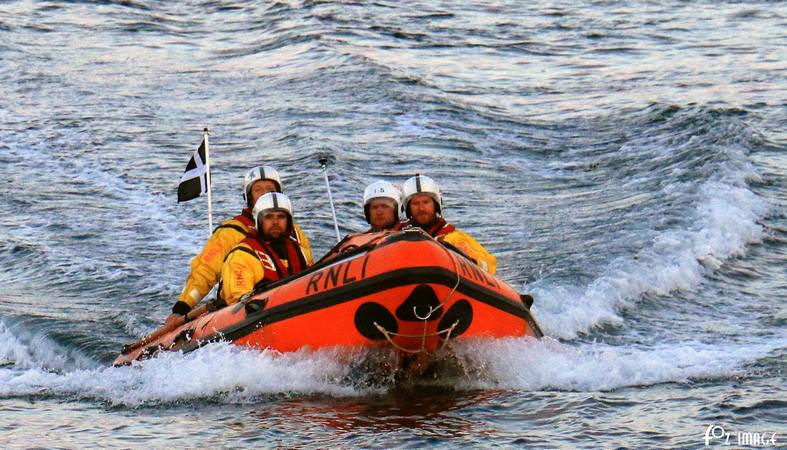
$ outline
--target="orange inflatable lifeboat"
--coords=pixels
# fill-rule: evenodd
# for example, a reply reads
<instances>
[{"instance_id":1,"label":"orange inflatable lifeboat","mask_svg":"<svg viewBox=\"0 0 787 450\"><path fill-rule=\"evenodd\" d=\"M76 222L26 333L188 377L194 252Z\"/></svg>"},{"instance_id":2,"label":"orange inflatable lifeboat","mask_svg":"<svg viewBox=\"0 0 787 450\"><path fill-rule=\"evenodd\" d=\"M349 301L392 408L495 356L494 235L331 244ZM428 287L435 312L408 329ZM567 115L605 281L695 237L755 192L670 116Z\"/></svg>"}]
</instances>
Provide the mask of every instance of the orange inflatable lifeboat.
<instances>
[{"instance_id":1,"label":"orange inflatable lifeboat","mask_svg":"<svg viewBox=\"0 0 787 450\"><path fill-rule=\"evenodd\" d=\"M113 364L120 365L150 357L162 350L192 351L210 342L229 341L237 345L288 352L307 347L314 349L333 346L392 347L405 354L429 353L456 339L530 336L540 338L543 334L529 311L533 297L518 294L511 286L482 270L458 251L435 240L418 229L358 235L340 243L318 263L302 273L267 286L265 290L243 298L240 302L203 315L160 337L135 348L126 347Z\"/></svg>"}]
</instances>

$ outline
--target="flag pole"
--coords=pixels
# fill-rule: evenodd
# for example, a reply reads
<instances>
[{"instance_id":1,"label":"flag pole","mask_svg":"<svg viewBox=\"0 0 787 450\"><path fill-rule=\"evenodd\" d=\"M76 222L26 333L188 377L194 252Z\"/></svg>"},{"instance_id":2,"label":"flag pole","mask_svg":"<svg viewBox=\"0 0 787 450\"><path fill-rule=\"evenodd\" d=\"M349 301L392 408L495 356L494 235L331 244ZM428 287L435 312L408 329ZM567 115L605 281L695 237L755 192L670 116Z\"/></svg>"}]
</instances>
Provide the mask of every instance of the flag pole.
<instances>
[{"instance_id":1,"label":"flag pole","mask_svg":"<svg viewBox=\"0 0 787 450\"><path fill-rule=\"evenodd\" d=\"M208 209L209 231L208 237L210 237L213 231L212 220L212 209L211 186L211 179L210 164L209 147L208 138L209 134L209 130L206 126L203 131L205 147L205 154L207 193Z\"/></svg>"}]
</instances>

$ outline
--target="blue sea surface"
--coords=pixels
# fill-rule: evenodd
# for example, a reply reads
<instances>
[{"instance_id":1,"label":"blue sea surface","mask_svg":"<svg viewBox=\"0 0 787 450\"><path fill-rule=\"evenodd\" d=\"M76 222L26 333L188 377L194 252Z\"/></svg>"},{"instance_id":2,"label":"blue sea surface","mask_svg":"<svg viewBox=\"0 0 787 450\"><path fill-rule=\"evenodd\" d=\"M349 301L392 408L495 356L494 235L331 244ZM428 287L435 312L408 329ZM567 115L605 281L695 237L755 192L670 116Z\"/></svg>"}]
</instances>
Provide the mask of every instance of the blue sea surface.
<instances>
[{"instance_id":1,"label":"blue sea surface","mask_svg":"<svg viewBox=\"0 0 787 450\"><path fill-rule=\"evenodd\" d=\"M784 446L787 441L787 381L787 3L758 1L684 2L407 1L148 2L118 1L4 1L0 5L0 448L491 448L734 448ZM474 236L498 257L498 277L535 297L533 312L547 337L470 342L455 347L452 373L403 385L348 382L348 355L334 349L279 354L215 344L188 354L168 354L131 367L110 367L121 347L155 329L168 314L209 231L206 198L176 204L177 183L206 126L210 129L214 224L239 212L243 172L256 164L275 165L318 257L336 242L320 159L325 153L341 233L363 231L362 190L378 178L400 183L419 172L441 183L446 218ZM757 432L771 440L759 446L738 442L740 434Z\"/></svg>"}]
</instances>

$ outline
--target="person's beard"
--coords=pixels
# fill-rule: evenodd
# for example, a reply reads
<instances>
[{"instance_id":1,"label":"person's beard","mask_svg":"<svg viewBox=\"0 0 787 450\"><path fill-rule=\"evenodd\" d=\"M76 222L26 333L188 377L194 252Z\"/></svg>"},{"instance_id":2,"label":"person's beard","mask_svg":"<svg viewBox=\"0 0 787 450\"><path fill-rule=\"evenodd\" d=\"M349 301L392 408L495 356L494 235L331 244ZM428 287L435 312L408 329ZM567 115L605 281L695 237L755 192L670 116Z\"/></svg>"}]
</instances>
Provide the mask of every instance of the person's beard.
<instances>
[{"instance_id":1,"label":"person's beard","mask_svg":"<svg viewBox=\"0 0 787 450\"><path fill-rule=\"evenodd\" d=\"M272 242L283 242L287 237L291 228L288 222L284 229L280 228L276 226L277 230L280 230L278 237L274 237L270 232L263 232L262 236L265 241Z\"/></svg>"},{"instance_id":2,"label":"person's beard","mask_svg":"<svg viewBox=\"0 0 787 450\"><path fill-rule=\"evenodd\" d=\"M286 233L285 232L281 232L277 237L275 237L271 234L267 233L263 234L263 239L266 241L273 243L279 243L283 242L286 237Z\"/></svg>"},{"instance_id":3,"label":"person's beard","mask_svg":"<svg viewBox=\"0 0 787 450\"><path fill-rule=\"evenodd\" d=\"M435 215L429 223L422 224L416 223L414 220L413 222L417 227L421 228L425 231L427 231L433 227L435 225L436 225L439 220L439 217Z\"/></svg>"},{"instance_id":4,"label":"person's beard","mask_svg":"<svg viewBox=\"0 0 787 450\"><path fill-rule=\"evenodd\" d=\"M373 224L371 225L372 229L377 230L383 230L392 228L395 224L395 220L387 220L384 218L379 221L379 222L383 222L381 226L376 226ZM373 220L372 222L378 222L374 220Z\"/></svg>"},{"instance_id":5,"label":"person's beard","mask_svg":"<svg viewBox=\"0 0 787 450\"><path fill-rule=\"evenodd\" d=\"M287 251L285 243L285 234L282 234L280 237L273 239L268 240L270 247L272 248L279 258L287 258Z\"/></svg>"}]
</instances>

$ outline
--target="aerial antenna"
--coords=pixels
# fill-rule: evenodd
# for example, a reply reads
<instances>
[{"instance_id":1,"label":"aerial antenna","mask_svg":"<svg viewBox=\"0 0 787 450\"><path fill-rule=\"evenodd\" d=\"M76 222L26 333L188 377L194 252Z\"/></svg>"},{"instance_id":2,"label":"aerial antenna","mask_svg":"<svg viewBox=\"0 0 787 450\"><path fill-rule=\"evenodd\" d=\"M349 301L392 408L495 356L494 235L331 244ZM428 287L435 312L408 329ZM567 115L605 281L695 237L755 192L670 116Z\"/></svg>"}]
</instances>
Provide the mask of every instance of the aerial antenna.
<instances>
[{"instance_id":1,"label":"aerial antenna","mask_svg":"<svg viewBox=\"0 0 787 450\"><path fill-rule=\"evenodd\" d=\"M327 166L329 162L329 155L325 153L320 154L319 161L322 171L323 169L324 176L329 198L329 201L331 208L335 230L338 243L342 239L339 231L336 213L333 199L328 177Z\"/></svg>"}]
</instances>

